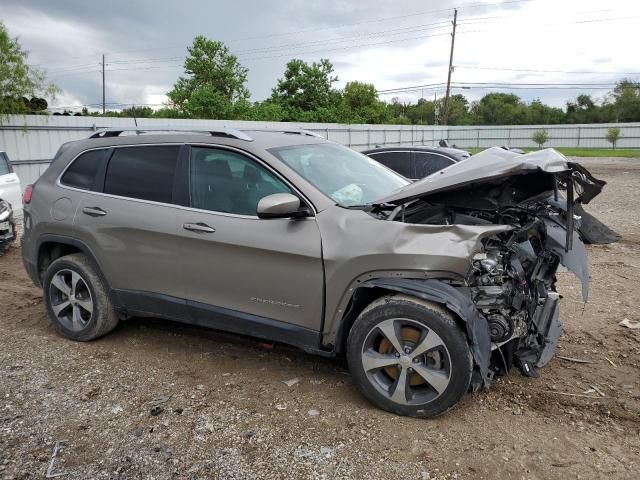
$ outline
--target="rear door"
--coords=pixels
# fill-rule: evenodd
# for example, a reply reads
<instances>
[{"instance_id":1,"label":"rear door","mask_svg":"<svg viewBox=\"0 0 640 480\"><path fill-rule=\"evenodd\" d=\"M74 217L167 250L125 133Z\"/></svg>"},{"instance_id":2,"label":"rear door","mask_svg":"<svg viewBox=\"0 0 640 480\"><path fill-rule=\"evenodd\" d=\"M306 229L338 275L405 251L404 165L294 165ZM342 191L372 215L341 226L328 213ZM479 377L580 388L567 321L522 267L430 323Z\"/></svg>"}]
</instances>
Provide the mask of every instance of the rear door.
<instances>
[{"instance_id":1,"label":"rear door","mask_svg":"<svg viewBox=\"0 0 640 480\"><path fill-rule=\"evenodd\" d=\"M0 198L10 203L14 212L18 213L22 212L21 189L20 180L14 171L6 153L0 151Z\"/></svg>"},{"instance_id":2,"label":"rear door","mask_svg":"<svg viewBox=\"0 0 640 480\"><path fill-rule=\"evenodd\" d=\"M110 156L98 176L98 185L96 189L87 191L77 211L75 222L75 236L92 250L111 287L117 291L122 302L133 310L171 317L183 316L187 313L183 305L184 289L176 273L176 260L177 248L176 223L178 208L175 196L176 174L178 170L178 160L181 149L186 147L178 145L141 145L116 147L111 150Z\"/></svg>"},{"instance_id":3,"label":"rear door","mask_svg":"<svg viewBox=\"0 0 640 480\"><path fill-rule=\"evenodd\" d=\"M305 332L320 331L323 303L323 271L319 230L314 217L297 219L258 219L255 208L260 199L273 193L294 192L290 185L275 172L257 159L239 151L221 147L192 146L191 150L189 182L191 207L178 212L179 260L193 317L200 322L229 330L261 336L259 331L251 330L251 325L290 331L286 325L300 327L294 334L304 336ZM221 318L227 318L226 323L219 323Z\"/></svg>"}]
</instances>

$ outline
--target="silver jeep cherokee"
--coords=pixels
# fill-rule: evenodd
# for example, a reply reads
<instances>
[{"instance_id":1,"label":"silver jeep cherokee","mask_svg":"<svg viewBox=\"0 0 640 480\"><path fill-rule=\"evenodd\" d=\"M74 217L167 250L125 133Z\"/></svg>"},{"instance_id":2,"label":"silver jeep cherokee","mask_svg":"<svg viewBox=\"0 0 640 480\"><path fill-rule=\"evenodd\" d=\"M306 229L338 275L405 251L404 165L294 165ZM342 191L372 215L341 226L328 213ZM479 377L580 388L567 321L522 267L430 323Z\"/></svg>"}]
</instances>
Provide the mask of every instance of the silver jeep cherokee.
<instances>
[{"instance_id":1,"label":"silver jeep cherokee","mask_svg":"<svg viewBox=\"0 0 640 480\"><path fill-rule=\"evenodd\" d=\"M588 279L586 252L576 232L579 220L572 211L577 202L588 203L605 185L552 149L521 155L495 147L413 183L365 156L304 131L242 131L223 129L205 132L100 131L90 138L62 145L49 169L25 192L23 262L32 280L43 289L50 320L60 334L77 341L89 341L114 330L119 320L133 316L160 317L281 342L324 356L346 355L355 383L367 399L379 407L398 414L427 417L442 413L453 407L468 390L490 385L494 377L515 366L531 377L551 359L561 333L555 275L560 262L580 277L586 302Z\"/></svg>"}]
</instances>

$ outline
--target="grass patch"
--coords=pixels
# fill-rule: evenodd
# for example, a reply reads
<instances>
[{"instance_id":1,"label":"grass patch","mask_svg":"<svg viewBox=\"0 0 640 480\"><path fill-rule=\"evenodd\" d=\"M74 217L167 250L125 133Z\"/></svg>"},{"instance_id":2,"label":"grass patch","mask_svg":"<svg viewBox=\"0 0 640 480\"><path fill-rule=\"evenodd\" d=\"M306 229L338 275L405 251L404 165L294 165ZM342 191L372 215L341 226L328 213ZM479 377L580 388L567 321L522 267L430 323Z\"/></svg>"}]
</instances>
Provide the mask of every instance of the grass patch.
<instances>
[{"instance_id":1,"label":"grass patch","mask_svg":"<svg viewBox=\"0 0 640 480\"><path fill-rule=\"evenodd\" d=\"M617 150L610 149L588 148L555 148L566 156L579 157L610 157L633 158L640 158L640 149L615 149ZM485 149L483 148L472 148L467 149L472 155ZM525 148L524 150L527 152L538 150L534 148Z\"/></svg>"}]
</instances>

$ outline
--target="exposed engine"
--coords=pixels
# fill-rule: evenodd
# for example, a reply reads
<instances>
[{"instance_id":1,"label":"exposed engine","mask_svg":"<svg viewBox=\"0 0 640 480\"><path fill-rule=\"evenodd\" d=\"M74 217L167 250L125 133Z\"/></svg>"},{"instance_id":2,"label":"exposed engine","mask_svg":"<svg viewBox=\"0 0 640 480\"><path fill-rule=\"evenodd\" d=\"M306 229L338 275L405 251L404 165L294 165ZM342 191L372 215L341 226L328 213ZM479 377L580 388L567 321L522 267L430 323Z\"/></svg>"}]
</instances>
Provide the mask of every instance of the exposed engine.
<instances>
[{"instance_id":1,"label":"exposed engine","mask_svg":"<svg viewBox=\"0 0 640 480\"><path fill-rule=\"evenodd\" d=\"M546 309L546 315L555 315L549 308L555 308L559 297L555 290L555 276L560 260L559 256L547 248L546 224L541 218L559 216L562 212L554 212L546 203L539 203L533 210L511 209L497 213L499 217L482 212L467 214L470 218L477 215L481 217L495 216L490 221L503 223L506 219L515 229L484 241L484 251L474 255L470 274L467 279L473 301L487 319L493 350L501 349L493 357L492 367L497 371L508 370L514 361L526 375L535 375L534 365L541 366L546 363L543 352L548 340L548 329L552 321L541 314Z\"/></svg>"},{"instance_id":2,"label":"exposed engine","mask_svg":"<svg viewBox=\"0 0 640 480\"><path fill-rule=\"evenodd\" d=\"M508 225L512 229L483 240L483 249L471 258L471 268L464 285L476 306L488 323L492 351L491 367L494 372L506 372L515 364L525 375L536 376L535 368L545 365L552 356L561 332L561 327L558 317L558 295L555 291L555 275L567 243L566 219L568 212L557 206L547 197L516 206L503 207L492 210L481 210L432 204L418 201L404 206L392 213L397 219L415 223L438 224L491 225ZM550 237L549 226L558 226L559 236ZM573 228L578 226L572 218Z\"/></svg>"}]
</instances>

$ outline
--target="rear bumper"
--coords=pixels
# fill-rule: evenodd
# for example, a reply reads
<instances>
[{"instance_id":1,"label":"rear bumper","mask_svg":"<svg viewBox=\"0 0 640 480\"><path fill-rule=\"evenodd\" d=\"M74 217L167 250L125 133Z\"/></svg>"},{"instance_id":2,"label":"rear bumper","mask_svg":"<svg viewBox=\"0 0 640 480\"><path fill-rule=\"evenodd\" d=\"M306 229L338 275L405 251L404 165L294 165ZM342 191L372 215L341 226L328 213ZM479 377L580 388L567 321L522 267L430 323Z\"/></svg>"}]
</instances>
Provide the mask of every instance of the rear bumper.
<instances>
[{"instance_id":1,"label":"rear bumper","mask_svg":"<svg viewBox=\"0 0 640 480\"><path fill-rule=\"evenodd\" d=\"M37 255L34 254L33 242L30 240L32 235L31 229L27 228L28 222L25 221L25 228L20 241L21 243L21 253L23 265L32 282L38 287L42 287L38 273L37 262Z\"/></svg>"},{"instance_id":2,"label":"rear bumper","mask_svg":"<svg viewBox=\"0 0 640 480\"><path fill-rule=\"evenodd\" d=\"M29 262L23 254L22 259L23 265L27 273L32 281L37 287L41 287L41 285L37 270L37 266L33 263Z\"/></svg>"}]
</instances>

